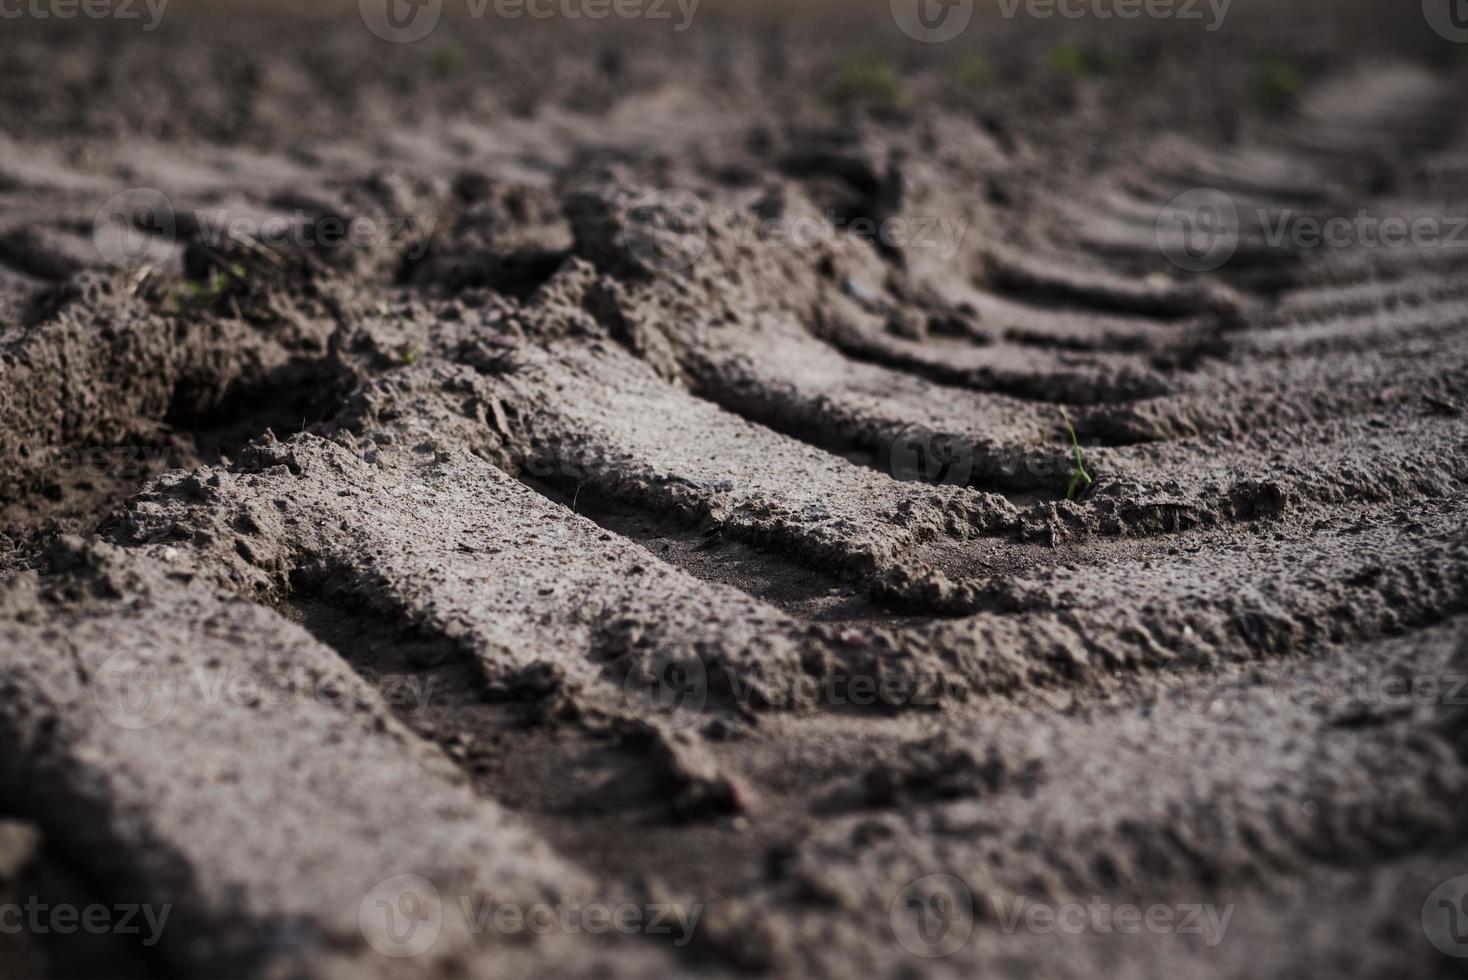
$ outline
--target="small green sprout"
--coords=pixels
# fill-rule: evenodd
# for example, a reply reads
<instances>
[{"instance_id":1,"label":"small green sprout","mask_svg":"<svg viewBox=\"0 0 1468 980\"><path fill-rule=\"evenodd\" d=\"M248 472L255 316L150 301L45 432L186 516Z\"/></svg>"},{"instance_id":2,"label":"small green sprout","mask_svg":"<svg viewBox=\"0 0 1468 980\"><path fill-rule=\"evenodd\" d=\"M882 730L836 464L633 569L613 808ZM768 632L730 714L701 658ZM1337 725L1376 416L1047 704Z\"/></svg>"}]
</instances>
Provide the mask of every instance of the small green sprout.
<instances>
[{"instance_id":1,"label":"small green sprout","mask_svg":"<svg viewBox=\"0 0 1468 980\"><path fill-rule=\"evenodd\" d=\"M962 56L954 66L953 75L956 81L963 86L976 89L984 87L993 80L995 74L993 65L987 58L974 54Z\"/></svg>"},{"instance_id":2,"label":"small green sprout","mask_svg":"<svg viewBox=\"0 0 1468 980\"><path fill-rule=\"evenodd\" d=\"M1070 481L1066 497L1067 501L1074 500L1082 486L1087 487L1091 486L1094 481L1085 468L1083 457L1083 452L1071 419L1067 411L1062 408L1061 415L1073 446L1074 454L1074 466L1070 475Z\"/></svg>"},{"instance_id":3,"label":"small green sprout","mask_svg":"<svg viewBox=\"0 0 1468 980\"><path fill-rule=\"evenodd\" d=\"M1085 78L1093 73L1093 66L1086 53L1079 44L1066 43L1057 45L1049 50L1045 60L1048 67L1058 73L1077 79Z\"/></svg>"},{"instance_id":4,"label":"small green sprout","mask_svg":"<svg viewBox=\"0 0 1468 980\"><path fill-rule=\"evenodd\" d=\"M1293 107L1303 83L1298 70L1289 62L1279 59L1270 59L1261 66L1257 73L1255 86L1257 97L1262 107L1268 112L1281 113Z\"/></svg>"},{"instance_id":5,"label":"small green sprout","mask_svg":"<svg viewBox=\"0 0 1468 980\"><path fill-rule=\"evenodd\" d=\"M411 366L417 363L422 357L422 350L418 345L414 344L406 347L401 354L402 363L406 366Z\"/></svg>"},{"instance_id":6,"label":"small green sprout","mask_svg":"<svg viewBox=\"0 0 1468 980\"><path fill-rule=\"evenodd\" d=\"M169 291L168 300L172 312L181 312L185 306L197 308L212 308L235 291L236 287L245 282L247 270L239 264L233 264L225 268L215 268L206 282L185 282L182 299L177 291Z\"/></svg>"},{"instance_id":7,"label":"small green sprout","mask_svg":"<svg viewBox=\"0 0 1468 980\"><path fill-rule=\"evenodd\" d=\"M838 67L835 82L829 94L832 101L840 105L864 104L884 108L901 108L907 100L897 71L891 63L873 52L856 52L846 57Z\"/></svg>"},{"instance_id":8,"label":"small green sprout","mask_svg":"<svg viewBox=\"0 0 1468 980\"><path fill-rule=\"evenodd\" d=\"M432 58L432 68L435 75L441 79L449 79L462 74L466 63L466 57L463 49L454 44L444 44L433 51Z\"/></svg>"}]
</instances>

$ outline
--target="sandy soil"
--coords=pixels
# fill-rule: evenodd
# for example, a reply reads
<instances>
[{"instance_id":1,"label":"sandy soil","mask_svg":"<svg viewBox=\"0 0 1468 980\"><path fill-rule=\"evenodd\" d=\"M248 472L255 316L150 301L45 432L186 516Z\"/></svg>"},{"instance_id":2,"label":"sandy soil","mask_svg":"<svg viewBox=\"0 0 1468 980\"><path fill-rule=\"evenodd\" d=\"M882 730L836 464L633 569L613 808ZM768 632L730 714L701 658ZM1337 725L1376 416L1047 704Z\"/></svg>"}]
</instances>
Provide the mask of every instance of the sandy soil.
<instances>
[{"instance_id":1,"label":"sandy soil","mask_svg":"<svg viewBox=\"0 0 1468 980\"><path fill-rule=\"evenodd\" d=\"M910 41L884 10L705 11L683 32L665 20L509 24L452 16L418 44L380 41L359 18L172 11L158 23L17 19L0 47L0 762L0 977L430 977L607 976L1448 977L1468 965L1468 503L1468 137L1461 97L1467 48L1435 35L1414 5L1236 2L1218 31L1181 20L1059 21L985 14L947 45ZM51 912L95 908L98 927L65 930Z\"/></svg>"}]
</instances>

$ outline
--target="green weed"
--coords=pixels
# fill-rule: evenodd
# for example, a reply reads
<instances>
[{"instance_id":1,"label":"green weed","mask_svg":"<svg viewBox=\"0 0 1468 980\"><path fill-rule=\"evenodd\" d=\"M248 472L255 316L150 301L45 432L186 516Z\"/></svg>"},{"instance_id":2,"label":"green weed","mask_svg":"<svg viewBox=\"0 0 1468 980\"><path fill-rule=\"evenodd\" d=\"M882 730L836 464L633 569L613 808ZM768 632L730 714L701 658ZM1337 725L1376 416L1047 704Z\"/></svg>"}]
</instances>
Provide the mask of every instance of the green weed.
<instances>
[{"instance_id":1,"label":"green weed","mask_svg":"<svg viewBox=\"0 0 1468 980\"><path fill-rule=\"evenodd\" d=\"M460 75L464 70L466 62L466 57L463 49L454 44L444 44L433 51L432 58L432 68L435 75L441 79L448 79Z\"/></svg>"},{"instance_id":2,"label":"green weed","mask_svg":"<svg viewBox=\"0 0 1468 980\"><path fill-rule=\"evenodd\" d=\"M899 108L906 104L906 97L896 68L881 56L871 52L857 52L846 57L838 67L835 80L829 94L830 100L840 105L866 105L881 108Z\"/></svg>"},{"instance_id":3,"label":"green weed","mask_svg":"<svg viewBox=\"0 0 1468 980\"><path fill-rule=\"evenodd\" d=\"M182 296L178 291L170 291L168 295L168 306L171 312L182 312L185 308L200 309L211 309L217 307L221 301L233 295L246 278L247 270L241 265L233 264L225 268L216 268L207 280L200 282L191 281L184 284Z\"/></svg>"},{"instance_id":4,"label":"green weed","mask_svg":"<svg viewBox=\"0 0 1468 980\"><path fill-rule=\"evenodd\" d=\"M1074 500L1082 487L1090 487L1094 481L1085 468L1083 457L1083 452L1071 419L1066 409L1061 409L1061 415L1073 447L1074 453L1074 465L1072 469L1066 499Z\"/></svg>"},{"instance_id":5,"label":"green weed","mask_svg":"<svg viewBox=\"0 0 1468 980\"><path fill-rule=\"evenodd\" d=\"M1256 96L1262 108L1268 112L1281 113L1293 107L1303 83L1298 71L1291 63L1278 59L1272 59L1265 62L1257 72L1255 84Z\"/></svg>"},{"instance_id":6,"label":"green weed","mask_svg":"<svg viewBox=\"0 0 1468 980\"><path fill-rule=\"evenodd\" d=\"M969 88L981 88L989 84L993 79L995 75L994 67L988 59L978 55L964 55L955 65L953 71L953 77L960 84Z\"/></svg>"},{"instance_id":7,"label":"green weed","mask_svg":"<svg viewBox=\"0 0 1468 980\"><path fill-rule=\"evenodd\" d=\"M1093 74L1094 68L1090 59L1080 45L1073 43L1058 44L1049 50L1045 59L1047 67L1060 74L1076 79L1083 79Z\"/></svg>"}]
</instances>

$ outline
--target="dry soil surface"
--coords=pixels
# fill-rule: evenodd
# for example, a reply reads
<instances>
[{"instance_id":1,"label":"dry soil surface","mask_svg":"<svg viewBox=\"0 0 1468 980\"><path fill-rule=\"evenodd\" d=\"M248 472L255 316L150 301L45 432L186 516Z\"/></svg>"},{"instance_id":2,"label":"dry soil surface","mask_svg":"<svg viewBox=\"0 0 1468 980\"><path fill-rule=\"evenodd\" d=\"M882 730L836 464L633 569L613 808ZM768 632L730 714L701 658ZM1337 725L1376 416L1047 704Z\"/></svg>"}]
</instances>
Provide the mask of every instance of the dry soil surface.
<instances>
[{"instance_id":1,"label":"dry soil surface","mask_svg":"<svg viewBox=\"0 0 1468 980\"><path fill-rule=\"evenodd\" d=\"M910 42L883 13L590 24L447 22L416 45L381 42L357 19L169 14L154 32L129 23L8 21L0 59L0 800L0 910L0 974L19 977L719 977L1459 977L1468 963L1468 130L1464 51L1431 33L1415 5L1239 3L1224 24L984 18L950 45ZM70 933L36 905L107 913Z\"/></svg>"}]
</instances>

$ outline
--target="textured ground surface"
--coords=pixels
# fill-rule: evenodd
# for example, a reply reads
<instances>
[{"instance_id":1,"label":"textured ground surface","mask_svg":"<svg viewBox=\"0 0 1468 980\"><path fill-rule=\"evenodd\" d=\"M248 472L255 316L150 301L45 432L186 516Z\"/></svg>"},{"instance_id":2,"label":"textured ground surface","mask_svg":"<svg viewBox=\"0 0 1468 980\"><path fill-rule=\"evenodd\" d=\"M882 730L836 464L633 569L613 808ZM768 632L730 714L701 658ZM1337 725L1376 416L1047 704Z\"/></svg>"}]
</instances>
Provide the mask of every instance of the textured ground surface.
<instances>
[{"instance_id":1,"label":"textured ground surface","mask_svg":"<svg viewBox=\"0 0 1468 980\"><path fill-rule=\"evenodd\" d=\"M1468 958L1468 715L1468 126L1461 96L1468 56L1429 31L1414 6L1238 4L1224 25L988 20L948 46L910 44L887 17L580 26L461 24L413 46L380 43L359 22L171 16L158 28L18 23L0 49L0 767L0 909L137 907L135 927L72 930L0 917L0 976L1075 976L1458 976ZM1230 261L1195 274L1201 240L1168 217L1168 201L1205 187L1237 208ZM1387 247L1358 230L1320 247L1275 229L1357 215L1429 222L1439 234ZM1092 483L1067 501L1075 458L1062 413L1071 418ZM360 238L330 248L331 226L357 221Z\"/></svg>"}]
</instances>

